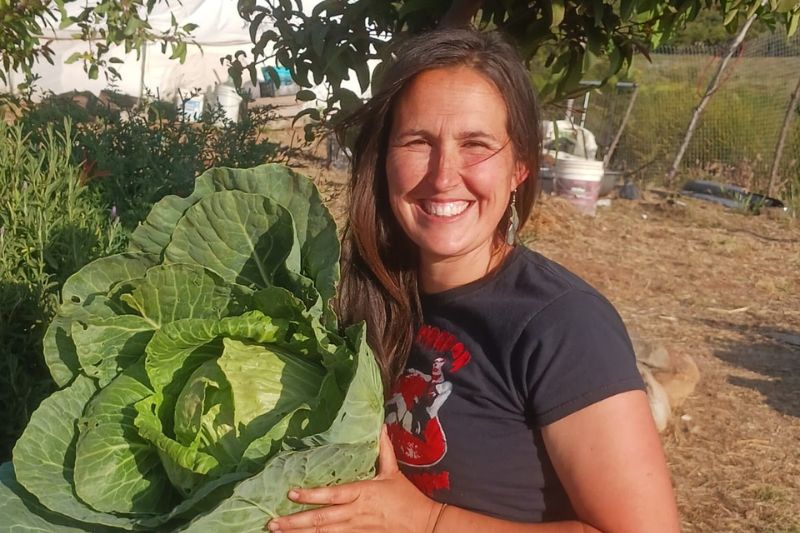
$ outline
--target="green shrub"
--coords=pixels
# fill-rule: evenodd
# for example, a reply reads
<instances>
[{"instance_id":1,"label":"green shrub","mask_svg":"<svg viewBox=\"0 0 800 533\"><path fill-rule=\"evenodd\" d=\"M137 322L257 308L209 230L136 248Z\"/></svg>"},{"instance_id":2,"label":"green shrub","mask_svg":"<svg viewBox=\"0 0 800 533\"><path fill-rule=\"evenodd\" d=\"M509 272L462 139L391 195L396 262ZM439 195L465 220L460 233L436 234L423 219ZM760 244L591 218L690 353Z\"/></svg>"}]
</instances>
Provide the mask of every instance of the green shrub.
<instances>
[{"instance_id":1,"label":"green shrub","mask_svg":"<svg viewBox=\"0 0 800 533\"><path fill-rule=\"evenodd\" d=\"M71 160L72 125L66 121L61 134L45 128L40 142L24 135L20 126L9 126L0 121L0 422L0 462L9 458L11 447L38 403L52 391L53 384L42 360L42 335L58 304L58 290L67 277L95 258L123 249L125 239L118 222L110 216L99 195L81 184L81 171Z\"/></svg>"},{"instance_id":2,"label":"green shrub","mask_svg":"<svg viewBox=\"0 0 800 533\"><path fill-rule=\"evenodd\" d=\"M52 118L60 113L74 118L77 123L72 162L84 169L90 187L98 191L104 203L115 208L123 226L132 231L144 218L154 203L169 194L186 196L191 192L196 176L212 166L247 168L270 162L285 162L291 154L290 150L268 140L264 133L275 115L269 107L250 109L238 124L226 119L221 109L207 110L197 123L186 119L172 104L160 101L145 100L139 105L126 107L120 98L104 104L92 96L79 94L52 96L32 107L19 118L24 130L34 138L41 138ZM83 106L76 105L72 99L78 97L87 100Z\"/></svg>"}]
</instances>

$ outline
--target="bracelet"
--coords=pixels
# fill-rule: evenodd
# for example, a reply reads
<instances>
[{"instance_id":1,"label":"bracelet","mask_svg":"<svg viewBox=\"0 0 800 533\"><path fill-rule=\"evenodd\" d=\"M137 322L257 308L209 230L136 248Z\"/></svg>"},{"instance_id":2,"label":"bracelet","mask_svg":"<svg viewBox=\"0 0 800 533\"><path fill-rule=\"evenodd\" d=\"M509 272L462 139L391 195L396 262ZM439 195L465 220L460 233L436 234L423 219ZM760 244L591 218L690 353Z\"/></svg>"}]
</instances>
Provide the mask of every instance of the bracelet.
<instances>
[{"instance_id":1,"label":"bracelet","mask_svg":"<svg viewBox=\"0 0 800 533\"><path fill-rule=\"evenodd\" d=\"M439 524L441 518L444 513L444 511L448 504L446 503L442 503L440 507L435 520L432 528L431 533L436 533L437 528Z\"/></svg>"}]
</instances>

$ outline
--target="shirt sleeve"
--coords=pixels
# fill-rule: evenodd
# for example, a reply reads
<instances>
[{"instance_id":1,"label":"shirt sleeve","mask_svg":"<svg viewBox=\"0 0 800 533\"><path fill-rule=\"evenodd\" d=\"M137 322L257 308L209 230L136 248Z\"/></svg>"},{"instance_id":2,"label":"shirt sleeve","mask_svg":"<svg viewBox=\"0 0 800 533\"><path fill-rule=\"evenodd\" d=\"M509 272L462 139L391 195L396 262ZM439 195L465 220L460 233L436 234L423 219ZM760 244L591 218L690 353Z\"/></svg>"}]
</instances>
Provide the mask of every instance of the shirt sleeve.
<instances>
[{"instance_id":1,"label":"shirt sleeve","mask_svg":"<svg viewBox=\"0 0 800 533\"><path fill-rule=\"evenodd\" d=\"M520 347L528 356L525 372L526 408L533 423L540 427L554 422L583 408L619 393L634 390L644 390L645 386L637 368L632 344L620 316L609 302L599 294L583 290L573 289L561 295L540 311L531 319L523 334Z\"/></svg>"}]
</instances>

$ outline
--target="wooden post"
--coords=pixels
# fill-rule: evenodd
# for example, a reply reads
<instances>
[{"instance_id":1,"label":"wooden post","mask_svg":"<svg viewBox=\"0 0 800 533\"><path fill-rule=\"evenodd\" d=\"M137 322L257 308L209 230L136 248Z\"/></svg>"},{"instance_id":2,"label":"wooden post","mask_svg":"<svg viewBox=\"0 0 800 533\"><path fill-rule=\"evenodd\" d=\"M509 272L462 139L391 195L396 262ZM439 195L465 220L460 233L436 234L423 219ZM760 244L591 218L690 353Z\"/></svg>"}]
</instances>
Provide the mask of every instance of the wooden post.
<instances>
[{"instance_id":1,"label":"wooden post","mask_svg":"<svg viewBox=\"0 0 800 533\"><path fill-rule=\"evenodd\" d=\"M610 146L604 157L603 164L604 162L604 168L607 168L611 160L619 142L627 122L632 112L639 90L639 85L634 85L634 89L620 125Z\"/></svg>"},{"instance_id":2,"label":"wooden post","mask_svg":"<svg viewBox=\"0 0 800 533\"><path fill-rule=\"evenodd\" d=\"M798 82L787 108L772 164L768 188L768 196L773 197L777 195L778 183L778 170L783 151L785 147L785 143L791 122L800 101L800 78L798 78Z\"/></svg>"},{"instance_id":3,"label":"wooden post","mask_svg":"<svg viewBox=\"0 0 800 533\"><path fill-rule=\"evenodd\" d=\"M744 39L748 31L757 17L757 13L753 13L746 21L731 44L727 53L720 63L716 72L709 84L704 95L694 111L683 141L673 162L666 176L666 182L668 186L672 185L679 166L696 128L699 122L700 116L713 95L718 89L720 84L722 75L729 62ZM761 0L761 6L766 4L768 0Z\"/></svg>"}]
</instances>

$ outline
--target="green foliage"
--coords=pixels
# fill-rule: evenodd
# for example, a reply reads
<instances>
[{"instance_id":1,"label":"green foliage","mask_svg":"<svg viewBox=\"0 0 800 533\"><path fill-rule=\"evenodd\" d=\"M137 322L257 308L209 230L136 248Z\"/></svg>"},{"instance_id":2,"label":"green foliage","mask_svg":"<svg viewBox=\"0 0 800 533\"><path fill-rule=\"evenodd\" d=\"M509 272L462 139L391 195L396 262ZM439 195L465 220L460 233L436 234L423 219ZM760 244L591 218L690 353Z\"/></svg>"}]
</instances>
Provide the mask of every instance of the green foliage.
<instances>
[{"instance_id":1,"label":"green foliage","mask_svg":"<svg viewBox=\"0 0 800 533\"><path fill-rule=\"evenodd\" d=\"M796 85L800 60L797 54L798 36L787 42L785 35L766 35L748 44L743 55L735 59L724 75L721 87L706 107L679 170L681 179L708 179L741 186L758 193L767 193L775 151L787 106ZM678 48L673 54L654 54L652 63L639 63L630 72L630 78L638 84L638 95L629 120L611 162L611 167L631 174L637 179L659 185L683 138L694 108L698 103L719 60L710 48L692 48L686 53ZM607 87L591 94L585 126L596 135L601 157L617 131L633 90ZM777 195L785 201L791 199L792 181L800 182L800 114L790 124L778 172L780 178ZM547 118L563 118L563 107L549 112Z\"/></svg>"},{"instance_id":2,"label":"green foliage","mask_svg":"<svg viewBox=\"0 0 800 533\"><path fill-rule=\"evenodd\" d=\"M663 44L675 46L689 46L698 44L711 45L723 45L732 39L731 33L725 29L723 13L718 10L707 10L700 13L695 19L687 23L684 28L676 32L667 40ZM748 32L745 42L752 40L770 30L767 24L761 20L757 20Z\"/></svg>"},{"instance_id":3,"label":"green foliage","mask_svg":"<svg viewBox=\"0 0 800 533\"><path fill-rule=\"evenodd\" d=\"M35 138L40 138L53 119L61 115L71 116L78 124L72 158L73 163L81 165L91 186L108 206L113 206L124 227L132 229L143 219L154 203L167 194L187 195L191 192L196 175L213 166L251 167L262 163L288 159L292 151L266 139L265 131L274 117L270 107L250 109L238 124L227 119L220 109L206 111L198 122L191 121L178 112L174 105L158 101L147 101L136 107L122 107L99 103L90 96L83 95L87 102L85 106L77 105L71 97L53 96L34 106L19 118L24 128Z\"/></svg>"},{"instance_id":4,"label":"green foliage","mask_svg":"<svg viewBox=\"0 0 800 533\"><path fill-rule=\"evenodd\" d=\"M0 406L0 459L10 456L10 446L20 434L32 411L53 387L41 358L43 330L52 317L58 304L58 290L67 277L98 256L120 250L125 239L117 221L112 219L97 194L83 184L81 171L71 160L72 126L65 121L61 134L48 127L38 142L26 137L19 126L9 126L0 121Z\"/></svg>"},{"instance_id":5,"label":"green foliage","mask_svg":"<svg viewBox=\"0 0 800 533\"><path fill-rule=\"evenodd\" d=\"M381 64L375 67L371 80L367 61L385 62L394 48L406 35L418 33L444 24L453 26L470 23L482 29L500 28L514 41L526 62L541 56L547 73L540 92L545 100L559 100L585 92L579 81L601 59L606 66L598 78L605 81L631 65L635 54L646 54L706 10L721 11L725 28L732 32L742 20L754 12L770 28L782 23L791 30L800 18L800 5L774 0L761 5L761 0L697 0L590 2L484 0L480 2L440 2L356 0L352 2L329 0L318 3L310 15L303 12L300 1L284 0L238 0L239 12L250 24L254 61L247 65L231 59L229 72L238 83L247 72L253 78L258 65L270 59L291 70L294 81L303 88L326 82L331 90L324 115L331 118L339 110L347 110L359 104L355 94L341 85L354 74L363 92L380 77Z\"/></svg>"},{"instance_id":6,"label":"green foliage","mask_svg":"<svg viewBox=\"0 0 800 533\"><path fill-rule=\"evenodd\" d=\"M45 339L45 359L60 389L41 403L14 449L13 471L0 471L0 526L35 527L47 522L46 531L65 526L89 531L105 527L131 530L258 531L269 518L303 509L286 498L289 489L296 486L325 486L373 476L383 415L383 394L378 366L366 344L363 323L340 334L329 306L338 278L339 245L333 220L310 180L276 164L245 170L214 168L199 177L189 197L168 196L159 202L131 237L130 251L101 258L83 267L64 284L61 305Z\"/></svg>"},{"instance_id":7,"label":"green foliage","mask_svg":"<svg viewBox=\"0 0 800 533\"><path fill-rule=\"evenodd\" d=\"M32 68L36 62L43 59L52 64L54 53L46 37L47 30L77 28L81 39L90 43L86 52L78 52L66 59L66 63L81 61L89 78L97 79L101 71L110 82L120 77L114 65L122 62L121 58L108 55L113 45L121 46L125 53L134 52L138 55L144 43L160 41L163 49L171 48L173 58L184 62L186 55L186 44L195 28L189 24L180 26L173 16L169 28L154 31L147 19L159 0L128 0L121 2L114 0L101 0L91 4L86 3L73 17L67 14L67 6L76 0L62 0L48 1L36 0L21 2L10 0L0 0L0 61L3 67L0 71L0 80L7 81L6 74L9 70L21 70L26 77L25 86L33 80Z\"/></svg>"}]
</instances>

